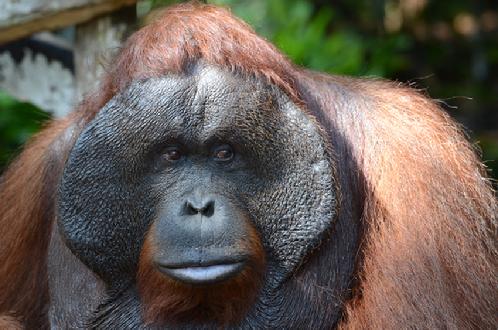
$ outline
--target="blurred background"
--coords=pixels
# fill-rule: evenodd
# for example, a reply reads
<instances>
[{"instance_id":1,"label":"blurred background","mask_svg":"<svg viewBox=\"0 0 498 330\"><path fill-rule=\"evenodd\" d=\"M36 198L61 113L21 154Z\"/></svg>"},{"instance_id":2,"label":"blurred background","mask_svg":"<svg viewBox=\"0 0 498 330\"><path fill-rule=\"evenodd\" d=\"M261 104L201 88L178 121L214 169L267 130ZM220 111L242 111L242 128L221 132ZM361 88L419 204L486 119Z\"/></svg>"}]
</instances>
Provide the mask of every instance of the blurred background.
<instances>
[{"instance_id":1,"label":"blurred background","mask_svg":"<svg viewBox=\"0 0 498 330\"><path fill-rule=\"evenodd\" d=\"M482 157L494 177L498 179L498 0L454 0L450 1L410 0L391 1L387 0L335 1L317 0L313 1L295 0L214 0L206 2L227 6L237 15L254 27L257 32L272 42L299 65L325 72L342 75L383 77L405 83L421 90L431 97L438 100L443 108L465 127L470 139L482 150ZM21 145L53 115L28 102L22 102L22 94L14 96L0 86L0 173L5 166L19 151ZM180 1L158 0L146 0L137 2L136 11L142 25L152 10ZM66 30L59 33L71 36L71 32ZM26 87L24 93L32 93ZM69 59L68 69L72 65Z\"/></svg>"}]
</instances>

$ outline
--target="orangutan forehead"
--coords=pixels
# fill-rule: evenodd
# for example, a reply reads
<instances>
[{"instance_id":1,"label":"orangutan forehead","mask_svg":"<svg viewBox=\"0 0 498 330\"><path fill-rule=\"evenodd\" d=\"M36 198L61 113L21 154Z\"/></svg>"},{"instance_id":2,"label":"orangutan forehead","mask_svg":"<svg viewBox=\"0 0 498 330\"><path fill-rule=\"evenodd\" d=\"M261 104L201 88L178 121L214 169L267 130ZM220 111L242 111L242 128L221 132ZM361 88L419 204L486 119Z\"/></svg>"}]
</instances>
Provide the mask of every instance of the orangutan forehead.
<instances>
[{"instance_id":1,"label":"orangutan forehead","mask_svg":"<svg viewBox=\"0 0 498 330\"><path fill-rule=\"evenodd\" d=\"M173 111L180 115L191 117L190 119L201 118L210 122L217 117L221 109L226 110L225 115L231 112L242 112L257 108L267 108L274 103L277 97L274 88L256 79L248 79L212 66L199 66L188 73L180 75L173 74L162 77L149 79L133 83L122 95L125 96L120 99L124 102L133 102L132 106L145 110L162 111L166 110Z\"/></svg>"},{"instance_id":2,"label":"orangutan forehead","mask_svg":"<svg viewBox=\"0 0 498 330\"><path fill-rule=\"evenodd\" d=\"M243 136L253 143L264 141L279 134L291 133L282 128L292 124L288 117L295 105L276 87L254 78L249 78L213 67L200 66L181 75L173 74L136 81L124 91L117 95L102 108L94 120L96 124L106 127L106 134L118 131L136 141L138 135L148 133L144 139L155 141L180 140L186 143L202 143L218 139L228 141ZM301 122L306 119L296 117L295 120ZM133 129L129 129L132 122Z\"/></svg>"},{"instance_id":3,"label":"orangutan forehead","mask_svg":"<svg viewBox=\"0 0 498 330\"><path fill-rule=\"evenodd\" d=\"M293 103L276 87L254 78L249 78L214 67L206 66L198 66L188 72L180 75L173 74L134 82L124 91L112 99L97 115L96 120L113 127L128 131L126 122L134 121L135 133L139 126L146 130L172 138L183 136L187 141L198 141L214 138L221 138L235 134L235 126L245 132L248 128L260 127L260 130L251 130L251 136L257 140L269 138L264 136L282 127L285 116L286 108L294 107Z\"/></svg>"}]
</instances>

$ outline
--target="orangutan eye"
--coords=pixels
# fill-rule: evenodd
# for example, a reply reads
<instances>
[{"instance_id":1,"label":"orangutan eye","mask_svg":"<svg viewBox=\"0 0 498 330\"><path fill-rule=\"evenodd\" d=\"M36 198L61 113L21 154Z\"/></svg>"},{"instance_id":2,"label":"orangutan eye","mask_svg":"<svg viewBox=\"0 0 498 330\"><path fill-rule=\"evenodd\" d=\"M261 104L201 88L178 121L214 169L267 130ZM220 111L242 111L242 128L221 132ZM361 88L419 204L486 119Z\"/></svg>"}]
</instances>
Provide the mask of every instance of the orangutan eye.
<instances>
[{"instance_id":1,"label":"orangutan eye","mask_svg":"<svg viewBox=\"0 0 498 330\"><path fill-rule=\"evenodd\" d=\"M178 147L170 147L168 148L167 148L163 156L164 159L168 161L173 162L180 160L183 156L183 155L181 151Z\"/></svg>"},{"instance_id":2,"label":"orangutan eye","mask_svg":"<svg viewBox=\"0 0 498 330\"><path fill-rule=\"evenodd\" d=\"M234 156L233 150L232 150L231 146L225 144L225 145L218 146L214 151L214 159L217 161L223 161L223 162L232 160Z\"/></svg>"}]
</instances>

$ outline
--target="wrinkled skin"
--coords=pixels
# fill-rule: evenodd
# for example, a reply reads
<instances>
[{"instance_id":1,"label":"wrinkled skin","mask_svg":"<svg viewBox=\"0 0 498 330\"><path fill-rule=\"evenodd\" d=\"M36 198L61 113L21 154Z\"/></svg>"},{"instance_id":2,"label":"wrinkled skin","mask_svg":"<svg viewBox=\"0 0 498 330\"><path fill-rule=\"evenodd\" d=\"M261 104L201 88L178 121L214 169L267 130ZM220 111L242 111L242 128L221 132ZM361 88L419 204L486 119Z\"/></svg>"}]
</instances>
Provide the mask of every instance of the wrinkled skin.
<instances>
[{"instance_id":1,"label":"wrinkled skin","mask_svg":"<svg viewBox=\"0 0 498 330\"><path fill-rule=\"evenodd\" d=\"M59 207L58 228L65 243L77 258L98 275L105 285L98 309L85 323L90 326L137 327L142 326L139 300L135 280L141 248L148 231L156 243L155 261L159 263L177 264L218 260L250 260L252 251L239 242L247 238L249 228L256 228L265 252L266 265L262 275L264 280L253 304L238 326L247 327L306 325L308 317L321 326L336 322L340 314L340 297L328 294L323 296L336 302L325 304L337 308L310 306L303 295L296 294L302 283L333 287L340 276L349 277L352 271L352 250L349 256L342 256L344 269L318 280L316 270L308 272L306 263L318 262L312 256L319 252L333 227L337 203L331 149L326 136L311 114L306 114L278 89L254 79L238 76L215 68L198 65L185 75L172 75L135 82L124 92L115 96L83 130L69 156L59 190ZM229 145L234 155L229 161L216 161L213 156L217 149ZM181 151L181 159L172 161L165 156L172 147ZM192 202L200 211L188 212L184 208ZM332 264L329 260L338 256L321 256L321 262ZM194 327L215 326L209 319ZM301 310L300 316L288 316L291 310ZM327 316L312 318L312 314L327 312ZM51 311L52 315L63 312L62 306ZM205 215L202 208L206 205L213 207Z\"/></svg>"}]
</instances>

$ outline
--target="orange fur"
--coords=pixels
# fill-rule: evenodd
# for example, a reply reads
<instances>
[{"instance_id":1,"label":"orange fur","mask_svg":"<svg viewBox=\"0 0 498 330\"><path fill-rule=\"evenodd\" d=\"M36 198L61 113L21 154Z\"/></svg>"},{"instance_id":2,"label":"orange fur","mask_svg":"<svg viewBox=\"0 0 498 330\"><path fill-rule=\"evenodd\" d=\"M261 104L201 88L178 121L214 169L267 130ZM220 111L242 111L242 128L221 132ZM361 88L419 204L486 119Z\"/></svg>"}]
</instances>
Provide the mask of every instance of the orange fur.
<instances>
[{"instance_id":1,"label":"orange fur","mask_svg":"<svg viewBox=\"0 0 498 330\"><path fill-rule=\"evenodd\" d=\"M0 181L0 226L2 230L0 249L0 316L4 313L11 313L16 316L29 327L36 327L47 322L46 314L48 295L46 264L46 255L54 214L54 202L58 177L57 173L61 173L64 160L64 155L67 151L64 142L59 144L55 142L72 121L65 120L60 122L55 122L34 138L28 145L23 153L10 167Z\"/></svg>"},{"instance_id":2,"label":"orange fur","mask_svg":"<svg viewBox=\"0 0 498 330\"><path fill-rule=\"evenodd\" d=\"M363 112L364 119L357 125L351 125L347 132L351 139L362 136L362 142L355 151L357 160L362 165L368 192L363 220L368 226L359 296L347 305L346 321L341 325L346 328L385 328L395 329L417 324L425 328L494 328L498 323L497 305L498 301L497 277L498 255L496 247L497 231L497 202L484 169L458 127L434 102L409 89L386 82L362 82L355 85L375 106Z\"/></svg>"},{"instance_id":3,"label":"orange fur","mask_svg":"<svg viewBox=\"0 0 498 330\"><path fill-rule=\"evenodd\" d=\"M12 317L8 316L0 316L0 329L13 330L22 330L23 328L22 324L16 319Z\"/></svg>"},{"instance_id":4,"label":"orange fur","mask_svg":"<svg viewBox=\"0 0 498 330\"><path fill-rule=\"evenodd\" d=\"M153 23L132 36L109 69L97 93L88 96L73 116L50 126L31 142L20 157L2 177L0 191L0 314L13 315L28 328L46 325L48 299L46 273L46 250L54 216L55 194L64 163L78 129L67 139L68 127L80 127L89 122L106 102L134 80L186 70L191 62L198 61L264 79L279 87L306 110L316 102L326 118L350 145L351 155L339 154L338 157L352 157L360 172L356 174L364 188L364 239L361 262L358 266L359 280L352 299L345 303L345 315L339 326L344 329L451 328L495 328L498 323L496 307L498 301L497 278L497 200L483 168L460 130L436 104L413 90L389 82L331 77L315 74L295 67L270 44L258 36L246 25L225 10L208 5L184 4L169 8ZM195 293L186 286L166 280L152 268L149 259L154 246L149 238L143 248L138 279L145 314L150 322L161 321L162 313L171 313L176 319L195 318L191 311L206 307L204 318L213 318L224 324L235 322L248 307L257 289L243 277L259 278L259 274L245 274L215 292ZM233 301L233 306L244 306L235 311L219 306L217 299ZM252 271L259 272L262 266L257 264ZM259 256L259 246L253 246Z\"/></svg>"}]
</instances>

